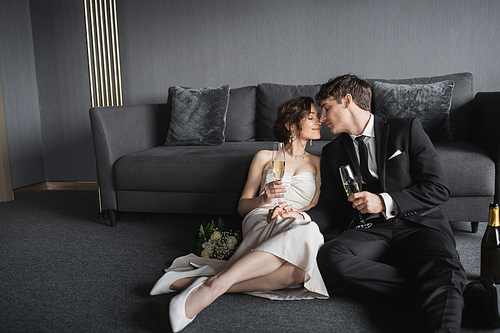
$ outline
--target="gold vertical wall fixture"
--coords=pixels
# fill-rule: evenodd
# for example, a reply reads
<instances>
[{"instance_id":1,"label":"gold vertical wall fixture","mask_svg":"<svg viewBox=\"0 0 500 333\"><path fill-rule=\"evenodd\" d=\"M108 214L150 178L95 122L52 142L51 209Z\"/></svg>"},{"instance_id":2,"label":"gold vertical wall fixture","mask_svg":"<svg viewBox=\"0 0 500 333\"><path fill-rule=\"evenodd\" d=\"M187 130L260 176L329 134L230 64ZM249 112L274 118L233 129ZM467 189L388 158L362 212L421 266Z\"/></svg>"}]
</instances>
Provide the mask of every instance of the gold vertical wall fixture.
<instances>
[{"instance_id":1,"label":"gold vertical wall fixture","mask_svg":"<svg viewBox=\"0 0 500 333\"><path fill-rule=\"evenodd\" d=\"M91 107L110 106L119 106L123 105L119 48L116 0L83 0L87 50L89 84ZM103 214L101 202L100 188L98 185L99 216L103 218Z\"/></svg>"},{"instance_id":2,"label":"gold vertical wall fixture","mask_svg":"<svg viewBox=\"0 0 500 333\"><path fill-rule=\"evenodd\" d=\"M123 105L123 101L121 80L120 57L118 37L118 31L116 7L116 0L83 0L85 21L89 80L89 86L91 103L91 107L104 106L118 106Z\"/></svg>"}]
</instances>

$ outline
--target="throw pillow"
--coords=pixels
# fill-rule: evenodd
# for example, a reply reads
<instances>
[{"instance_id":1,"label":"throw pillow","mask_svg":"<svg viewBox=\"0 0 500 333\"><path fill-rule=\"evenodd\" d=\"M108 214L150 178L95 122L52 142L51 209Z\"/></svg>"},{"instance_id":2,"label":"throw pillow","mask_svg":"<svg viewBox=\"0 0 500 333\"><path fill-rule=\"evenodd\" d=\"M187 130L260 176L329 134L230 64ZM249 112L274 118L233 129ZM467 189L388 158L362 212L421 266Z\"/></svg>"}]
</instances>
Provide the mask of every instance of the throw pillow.
<instances>
[{"instance_id":1,"label":"throw pillow","mask_svg":"<svg viewBox=\"0 0 500 333\"><path fill-rule=\"evenodd\" d=\"M226 116L229 100L229 85L225 85L218 88L187 89L176 86L171 90L172 96L172 105L171 118L167 134L165 145L222 145L225 139Z\"/></svg>"},{"instance_id":2,"label":"throw pillow","mask_svg":"<svg viewBox=\"0 0 500 333\"><path fill-rule=\"evenodd\" d=\"M450 112L454 82L450 80L426 84L394 84L376 81L372 83L373 105L373 113L383 117L394 118L415 117L419 118L424 129L430 138L432 142L448 142L452 140L450 125Z\"/></svg>"}]
</instances>

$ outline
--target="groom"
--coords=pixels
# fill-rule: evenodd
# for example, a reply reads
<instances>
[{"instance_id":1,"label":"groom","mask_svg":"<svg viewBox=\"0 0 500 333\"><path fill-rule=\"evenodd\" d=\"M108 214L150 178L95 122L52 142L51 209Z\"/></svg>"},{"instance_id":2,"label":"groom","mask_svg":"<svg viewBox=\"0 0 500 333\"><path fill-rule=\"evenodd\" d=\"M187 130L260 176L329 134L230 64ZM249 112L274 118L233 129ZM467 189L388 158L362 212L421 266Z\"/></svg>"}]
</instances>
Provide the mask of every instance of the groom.
<instances>
[{"instance_id":1,"label":"groom","mask_svg":"<svg viewBox=\"0 0 500 333\"><path fill-rule=\"evenodd\" d=\"M397 119L383 119L375 116L370 112L371 90L368 82L353 75L343 75L331 80L322 86L316 97L316 104L322 108L321 121L327 125L331 133L340 135L323 148L321 171L322 182L319 203L308 213L323 231L332 225L346 230L335 238L323 245L318 254L319 268L327 286L337 286L358 290L366 290L386 294L396 294L404 287L414 288L416 297L417 311L415 321L419 332L460 332L466 276L455 247L455 240L447 219L439 208L449 198L449 191L444 173L433 145L424 131L419 120L415 118ZM357 176L360 192L347 197L340 178L339 167L349 164ZM361 222L357 211L361 212L368 225Z\"/></svg>"}]
</instances>

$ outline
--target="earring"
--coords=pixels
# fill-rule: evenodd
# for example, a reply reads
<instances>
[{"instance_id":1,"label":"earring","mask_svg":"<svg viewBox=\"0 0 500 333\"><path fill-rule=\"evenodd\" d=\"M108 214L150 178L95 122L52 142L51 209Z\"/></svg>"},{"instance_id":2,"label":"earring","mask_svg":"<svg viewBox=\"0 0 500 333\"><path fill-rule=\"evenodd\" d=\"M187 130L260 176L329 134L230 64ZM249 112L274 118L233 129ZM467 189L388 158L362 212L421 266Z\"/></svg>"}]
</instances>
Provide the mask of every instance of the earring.
<instances>
[{"instance_id":1,"label":"earring","mask_svg":"<svg viewBox=\"0 0 500 333\"><path fill-rule=\"evenodd\" d=\"M295 137L295 132L293 131L292 130L289 138L289 143L293 144L295 140L296 136Z\"/></svg>"},{"instance_id":2,"label":"earring","mask_svg":"<svg viewBox=\"0 0 500 333\"><path fill-rule=\"evenodd\" d=\"M312 139L309 141L310 145L311 147L313 143L312 140Z\"/></svg>"}]
</instances>

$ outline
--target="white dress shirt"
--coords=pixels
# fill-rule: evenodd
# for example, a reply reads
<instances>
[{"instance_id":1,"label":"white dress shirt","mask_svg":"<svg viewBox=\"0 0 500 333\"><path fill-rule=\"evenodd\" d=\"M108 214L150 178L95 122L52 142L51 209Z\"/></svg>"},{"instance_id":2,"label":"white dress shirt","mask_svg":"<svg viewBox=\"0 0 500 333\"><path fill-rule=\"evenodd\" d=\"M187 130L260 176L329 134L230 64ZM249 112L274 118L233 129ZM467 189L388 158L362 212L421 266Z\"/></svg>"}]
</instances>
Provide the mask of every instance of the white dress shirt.
<instances>
[{"instance_id":1,"label":"white dress shirt","mask_svg":"<svg viewBox=\"0 0 500 333\"><path fill-rule=\"evenodd\" d=\"M362 134L360 134L365 136L364 142L367 147L368 153L368 168L370 172L375 178L379 179L378 174L378 169L376 161L376 152L375 137L374 122L374 118L372 114L370 114L370 118ZM387 219L391 219L396 216L399 212L399 208L393 199L389 194L384 192L385 193L379 193L383 200L386 208L385 211L382 211L383 216ZM353 141L353 143L359 162L359 143L355 139L359 136L350 135Z\"/></svg>"},{"instance_id":2,"label":"white dress shirt","mask_svg":"<svg viewBox=\"0 0 500 333\"><path fill-rule=\"evenodd\" d=\"M365 135L366 137L364 141L367 147L368 153L368 167L371 174L378 179L378 168L376 162L375 130L374 129L374 118L370 113L370 118L368 123L365 129L361 135ZM385 211L381 212L384 217L389 220L393 218L401 211L391 196L387 193L384 192L377 194L381 196L386 208ZM359 153L358 142L354 139L358 136L350 135L353 141L353 143L359 162ZM311 221L310 216L304 212L300 212L306 221Z\"/></svg>"}]
</instances>

